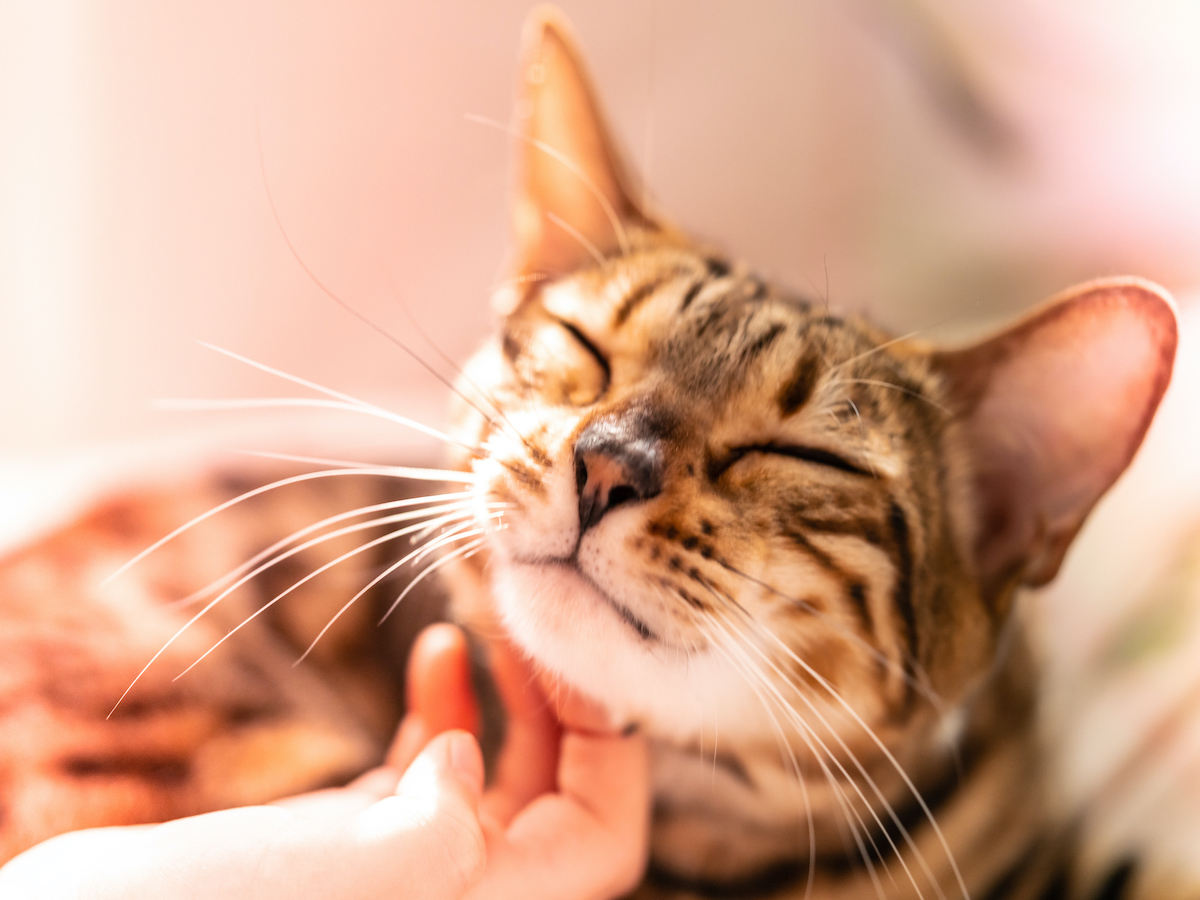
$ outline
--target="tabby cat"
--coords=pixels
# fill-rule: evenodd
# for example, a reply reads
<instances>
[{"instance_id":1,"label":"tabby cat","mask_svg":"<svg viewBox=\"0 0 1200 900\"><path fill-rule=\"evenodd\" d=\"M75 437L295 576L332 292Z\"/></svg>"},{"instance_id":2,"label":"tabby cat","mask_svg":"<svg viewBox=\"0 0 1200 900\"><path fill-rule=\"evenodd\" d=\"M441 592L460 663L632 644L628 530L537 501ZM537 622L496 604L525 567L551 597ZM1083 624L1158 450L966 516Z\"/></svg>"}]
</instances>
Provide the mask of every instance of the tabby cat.
<instances>
[{"instance_id":1,"label":"tabby cat","mask_svg":"<svg viewBox=\"0 0 1200 900\"><path fill-rule=\"evenodd\" d=\"M638 897L1027 898L1139 896L1139 869L1124 859L1085 869L1075 863L1077 812L1054 805L1037 724L1039 676L1014 593L1051 580L1089 511L1134 456L1169 381L1177 334L1171 300L1156 286L1130 278L1093 282L1065 292L1000 334L961 350L897 338L777 287L685 236L637 202L564 24L542 10L531 20L521 67L514 278L498 294L499 332L465 367L456 414L457 468L471 472L471 520L452 493L443 502L451 530L441 568L457 616L485 642L501 628L564 687L601 699L618 727L639 727L653 740L656 795L650 869ZM103 822L139 821L261 799L336 780L375 761L397 713L385 668L370 665L370 616L346 621L305 691L276 671L281 649L305 647L347 595L324 596L299 624L283 615L238 633L233 652L189 681L143 684L110 726L96 714L148 642L170 635L191 613L156 601L153 616L134 616L108 592L94 593L111 641L92 670L117 675L94 680L80 697L92 729L72 747L126 733L123 753L8 752L0 764L0 846L6 856L58 830ZM150 596L190 595L231 564L185 556L142 575ZM28 633L20 641L25 670L55 670ZM347 506L396 510L406 499L364 495L346 499ZM279 552L270 542L301 527L292 515L250 543ZM208 645L190 637L170 651L181 661ZM247 704L235 684L250 672L259 694ZM122 548L148 531L125 520ZM97 554L96 539L80 541L79 558ZM108 794L84 793L81 782L108 785ZM46 682L65 695L76 681ZM143 753L149 735L162 752Z\"/></svg>"},{"instance_id":2,"label":"tabby cat","mask_svg":"<svg viewBox=\"0 0 1200 900\"><path fill-rule=\"evenodd\" d=\"M1177 339L1172 303L1158 287L1132 278L1092 282L1057 297L1002 333L966 349L944 350L889 336L779 288L692 241L639 206L564 26L543 12L530 24L518 107L517 260L498 335L468 364L462 388L487 400L461 410L459 439L480 451L472 460L481 512L505 504L485 550L453 573L458 614L485 634L494 620L562 683L603 700L620 724L640 726L655 742L656 807L646 896L987 897L1119 896L1137 882L1133 868L1084 873L1072 867L1072 824L1048 800L1036 725L1038 675L1012 600L1018 587L1049 582L1090 509L1132 459L1168 384Z\"/></svg>"}]
</instances>

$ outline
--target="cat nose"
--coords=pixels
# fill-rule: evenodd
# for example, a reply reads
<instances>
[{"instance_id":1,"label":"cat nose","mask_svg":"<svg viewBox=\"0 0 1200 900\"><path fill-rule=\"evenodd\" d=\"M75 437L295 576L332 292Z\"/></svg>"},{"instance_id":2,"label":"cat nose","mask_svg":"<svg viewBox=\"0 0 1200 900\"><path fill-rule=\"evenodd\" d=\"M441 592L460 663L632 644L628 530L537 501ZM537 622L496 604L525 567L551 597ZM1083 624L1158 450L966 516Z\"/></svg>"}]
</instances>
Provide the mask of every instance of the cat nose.
<instances>
[{"instance_id":1,"label":"cat nose","mask_svg":"<svg viewBox=\"0 0 1200 900\"><path fill-rule=\"evenodd\" d=\"M587 426L577 440L574 453L579 506L580 534L596 525L608 511L624 503L646 500L662 491L662 453L660 443L657 439L632 432L628 425L619 421L600 420Z\"/></svg>"}]
</instances>

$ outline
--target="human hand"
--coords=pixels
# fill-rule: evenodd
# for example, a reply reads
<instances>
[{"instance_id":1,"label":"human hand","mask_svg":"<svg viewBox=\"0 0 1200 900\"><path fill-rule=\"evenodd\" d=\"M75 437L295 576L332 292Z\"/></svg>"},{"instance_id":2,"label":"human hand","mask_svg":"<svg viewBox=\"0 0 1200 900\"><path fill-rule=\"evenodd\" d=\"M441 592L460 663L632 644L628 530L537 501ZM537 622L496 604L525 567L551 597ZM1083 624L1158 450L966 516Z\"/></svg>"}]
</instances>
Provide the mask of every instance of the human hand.
<instances>
[{"instance_id":1,"label":"human hand","mask_svg":"<svg viewBox=\"0 0 1200 900\"><path fill-rule=\"evenodd\" d=\"M0 871L0 894L36 900L108 900L112 898L275 898L326 900L406 897L430 900L487 900L520 896L523 900L615 897L635 886L644 867L649 805L648 763L644 740L559 727L529 670L511 649L496 647L494 670L510 721L494 784L484 791L482 758L476 740L464 729L473 729L478 718L461 633L449 626L436 626L421 636L410 660L409 711L385 764L344 788L316 792L266 806L227 810L156 825L87 830L64 835L35 847ZM564 710L568 723L596 722L596 715L577 699Z\"/></svg>"}]
</instances>

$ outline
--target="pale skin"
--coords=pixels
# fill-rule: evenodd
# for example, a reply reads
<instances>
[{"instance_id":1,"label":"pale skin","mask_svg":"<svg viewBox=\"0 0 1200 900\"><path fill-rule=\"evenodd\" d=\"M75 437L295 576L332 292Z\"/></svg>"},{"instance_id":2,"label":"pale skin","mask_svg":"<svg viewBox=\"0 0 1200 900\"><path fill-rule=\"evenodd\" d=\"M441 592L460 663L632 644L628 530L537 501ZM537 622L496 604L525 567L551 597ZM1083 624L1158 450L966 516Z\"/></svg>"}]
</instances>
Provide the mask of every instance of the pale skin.
<instances>
[{"instance_id":1,"label":"pale skin","mask_svg":"<svg viewBox=\"0 0 1200 900\"><path fill-rule=\"evenodd\" d=\"M119 898L254 898L258 900L371 900L375 898L569 900L600 900L619 896L635 886L644 871L650 806L648 756L643 737L617 735L604 728L605 715L576 695L554 711L519 655L502 646L493 649L493 670L509 716L508 731L493 783L485 788L481 753L473 733L478 719L461 631L441 624L422 633L410 659L409 711L383 764L345 787L296 796L272 805L226 810L155 825L93 829L66 834L37 846L0 869L0 895L17 900L115 900Z\"/></svg>"}]
</instances>

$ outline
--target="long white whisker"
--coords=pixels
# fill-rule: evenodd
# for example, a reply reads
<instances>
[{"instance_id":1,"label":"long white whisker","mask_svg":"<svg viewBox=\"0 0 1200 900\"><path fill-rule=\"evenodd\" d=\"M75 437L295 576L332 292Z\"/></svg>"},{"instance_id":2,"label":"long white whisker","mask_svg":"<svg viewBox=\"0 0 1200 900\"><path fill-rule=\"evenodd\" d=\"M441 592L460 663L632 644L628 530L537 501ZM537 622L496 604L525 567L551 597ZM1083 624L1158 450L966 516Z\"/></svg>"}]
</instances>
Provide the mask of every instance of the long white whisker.
<instances>
[{"instance_id":1,"label":"long white whisker","mask_svg":"<svg viewBox=\"0 0 1200 900\"><path fill-rule=\"evenodd\" d=\"M180 526L136 555L101 582L102 586L108 584L149 555L176 537L211 517L235 505L258 495L289 485L327 477L374 475L418 480L445 481L473 484L479 479L474 474L441 470L391 466L374 469L358 468L324 470L285 478L251 490L218 505Z\"/></svg>"},{"instance_id":2,"label":"long white whisker","mask_svg":"<svg viewBox=\"0 0 1200 900\"><path fill-rule=\"evenodd\" d=\"M280 370L218 346L201 341L201 345L264 372L349 404L358 409L390 420L456 446L463 447L474 453L474 451L451 436L418 422L352 396Z\"/></svg>"},{"instance_id":3,"label":"long white whisker","mask_svg":"<svg viewBox=\"0 0 1200 900\"><path fill-rule=\"evenodd\" d=\"M246 449L236 449L228 452L262 458L342 468L382 468L382 463L367 463L359 461L335 459L292 454L270 451Z\"/></svg>"},{"instance_id":4,"label":"long white whisker","mask_svg":"<svg viewBox=\"0 0 1200 900\"><path fill-rule=\"evenodd\" d=\"M726 647L719 641L713 643L740 673L759 699L786 747L797 777L803 784L803 776L790 746L782 735L781 727L767 700L772 698L780 709L791 714L798 735L808 748L833 791L833 795L849 828L855 844L865 864L878 896L883 900L882 887L878 880L873 861L859 832L861 828L878 856L882 857L861 817L853 808L844 790L833 775L814 740L820 741L816 734L798 714L781 698L765 676L746 656L736 640L714 620L711 624L718 627L717 634L725 639ZM810 859L815 860L815 828L809 807L808 814L810 833ZM815 865L814 861L810 866L809 885L813 884ZM764 686L773 693L769 698L762 693ZM832 756L822 743L821 748L832 761ZM755 686L755 679L751 675L755 675L759 685ZM734 659L730 654L737 654L738 660Z\"/></svg>"},{"instance_id":5,"label":"long white whisker","mask_svg":"<svg viewBox=\"0 0 1200 900\"><path fill-rule=\"evenodd\" d=\"M106 718L110 717L123 700L149 669L183 633L205 615L233 591L270 566L275 564L288 557L321 541L336 537L338 533L330 533L308 542L290 551L286 554L281 555L244 576L223 591L196 613L167 640L138 673L114 705ZM411 526L389 534L368 543L324 566L316 572L311 574L288 590L289 592L297 587L305 581L328 568L332 565L387 540L391 540L425 526L421 525ZM377 522L370 522L366 527L376 526ZM222 642L234 633L232 632L221 640ZM463 513L464 516L471 513ZM339 533L345 533L340 529ZM447 517L448 522L451 517Z\"/></svg>"},{"instance_id":6,"label":"long white whisker","mask_svg":"<svg viewBox=\"0 0 1200 900\"><path fill-rule=\"evenodd\" d=\"M567 234L576 239L579 244L590 254L599 267L603 268L608 264L602 252L576 228L552 212L548 211L544 214L552 222L564 230Z\"/></svg>"},{"instance_id":7,"label":"long white whisker","mask_svg":"<svg viewBox=\"0 0 1200 900\"><path fill-rule=\"evenodd\" d=\"M342 615L358 600L372 588L408 562L415 559L426 548L422 547L413 551L390 565L368 583L339 609L313 640L293 665L298 665L304 661L319 641Z\"/></svg>"},{"instance_id":8,"label":"long white whisker","mask_svg":"<svg viewBox=\"0 0 1200 900\"><path fill-rule=\"evenodd\" d=\"M443 538L448 538L467 530L474 524L479 524L477 520L469 520L460 524L451 526L445 529L436 540L428 541L419 551L414 560L414 564L420 563L426 556L441 545ZM506 509L511 507L511 504L498 504L494 511L486 519L501 517ZM430 532L436 528L442 526L436 525L426 526L425 532ZM491 503L488 508L492 508Z\"/></svg>"},{"instance_id":9,"label":"long white whisker","mask_svg":"<svg viewBox=\"0 0 1200 900\"><path fill-rule=\"evenodd\" d=\"M220 578L190 595L175 602L176 605L186 605L215 591L292 543L301 539L307 535L344 520L387 510L430 504L430 508L441 502L470 503L472 492L457 492L388 502L354 509L331 516L296 531L253 556Z\"/></svg>"},{"instance_id":10,"label":"long white whisker","mask_svg":"<svg viewBox=\"0 0 1200 900\"><path fill-rule=\"evenodd\" d=\"M842 384L861 384L870 385L892 389L925 402L937 409L948 416L954 415L948 408L925 395L889 381L863 378L845 378L826 383L830 387Z\"/></svg>"},{"instance_id":11,"label":"long white whisker","mask_svg":"<svg viewBox=\"0 0 1200 900\"><path fill-rule=\"evenodd\" d=\"M452 551L432 562L423 570L407 585L377 623L381 626L413 588L428 575L454 559L474 551L482 546L485 542L483 538L479 538ZM477 530L455 535L443 543L451 543L478 534L488 533L490 529L482 528Z\"/></svg>"},{"instance_id":12,"label":"long white whisker","mask_svg":"<svg viewBox=\"0 0 1200 900\"><path fill-rule=\"evenodd\" d=\"M954 856L944 835L923 797L896 758L874 731L830 683L772 632L749 617L748 621L757 633L768 639L816 681L851 717L882 753L899 776L922 810L944 851L963 895L968 900L970 896ZM940 899L945 900L945 896L908 831L869 774L863 769L856 756L847 748L835 729L830 728L823 715L798 687L780 673L781 677L796 690L797 695L831 733L850 757L876 795L884 802L886 809L908 846L913 850L915 858L933 885ZM778 672L778 666L759 648L749 641L748 646Z\"/></svg>"},{"instance_id":13,"label":"long white whisker","mask_svg":"<svg viewBox=\"0 0 1200 900\"><path fill-rule=\"evenodd\" d=\"M309 581L331 568L374 547L412 532L419 526L409 526L386 534L365 543L320 566L312 572L303 577L248 616L240 623L228 632L191 664L171 680L176 682L237 633L285 597ZM229 593L234 588L230 588L207 606L205 611Z\"/></svg>"},{"instance_id":14,"label":"long white whisker","mask_svg":"<svg viewBox=\"0 0 1200 900\"><path fill-rule=\"evenodd\" d=\"M807 729L812 738L826 755L861 801L885 838L920 898L924 896L897 845L873 806L868 800L862 789L825 742L786 700L775 685L768 679L764 679L766 686L785 712L793 716L802 728ZM892 810L890 804L853 753L812 702L805 696L798 686L791 682L772 660L750 641L743 641L744 648L755 652L784 683L791 686L808 709L834 738L840 747L850 758L903 833L904 827ZM856 817L877 856L883 857L872 835L856 812ZM909 839L908 844L920 858L914 843ZM733 626L732 622L725 617L726 626ZM931 874L925 866L926 875L933 881Z\"/></svg>"},{"instance_id":15,"label":"long white whisker","mask_svg":"<svg viewBox=\"0 0 1200 900\"><path fill-rule=\"evenodd\" d=\"M497 415L500 423L507 427L509 433L517 438L527 449L532 449L529 441L518 429L494 398L485 391L467 374L465 370L438 346L425 331L403 298L393 276L393 287L399 299L402 308L417 333L440 358L457 373L459 380L469 386ZM453 385L447 385L491 424L497 423L485 411L481 409L458 388ZM404 350L424 364L416 354L405 346Z\"/></svg>"},{"instance_id":16,"label":"long white whisker","mask_svg":"<svg viewBox=\"0 0 1200 900\"><path fill-rule=\"evenodd\" d=\"M781 758L786 754L802 793L805 809L808 832L809 854L807 885L805 895L805 900L810 896L815 877L816 853L815 823L806 779L802 773L793 751L774 712L754 680L747 671L742 670L725 649L708 634L708 629L702 624L701 631L709 641L726 658L755 694L771 722L775 732L777 744L781 749ZM714 773L716 762L716 742L714 738ZM761 674L755 670L753 674L758 675L761 681Z\"/></svg>"},{"instance_id":17,"label":"long white whisker","mask_svg":"<svg viewBox=\"0 0 1200 900\"><path fill-rule=\"evenodd\" d=\"M314 398L280 397L276 398L232 398L228 399L186 398L169 398L156 401L155 406L160 409L171 411L208 411L274 408L313 408L334 409L358 413L402 425L448 444L468 451L478 456L476 449L438 430L396 413L377 407L355 402Z\"/></svg>"},{"instance_id":18,"label":"long white whisker","mask_svg":"<svg viewBox=\"0 0 1200 900\"><path fill-rule=\"evenodd\" d=\"M201 346L274 376L333 398L358 406L369 408L378 408L373 405L352 396L280 370L232 351L204 341L197 341Z\"/></svg>"},{"instance_id":19,"label":"long white whisker","mask_svg":"<svg viewBox=\"0 0 1200 900\"><path fill-rule=\"evenodd\" d=\"M840 636L854 643L876 662L897 673L911 688L930 702L935 708L944 713L946 702L928 685L908 674L904 667L873 646L843 623L801 599L790 595L769 583L740 570L724 561L713 560L724 570L749 582L790 603L800 605L838 631ZM744 615L750 615L734 598L722 592L722 599L733 604ZM713 585L706 578L703 583L711 592Z\"/></svg>"}]
</instances>

